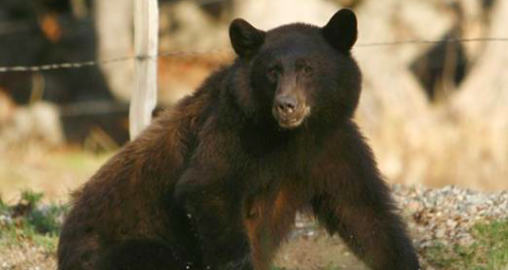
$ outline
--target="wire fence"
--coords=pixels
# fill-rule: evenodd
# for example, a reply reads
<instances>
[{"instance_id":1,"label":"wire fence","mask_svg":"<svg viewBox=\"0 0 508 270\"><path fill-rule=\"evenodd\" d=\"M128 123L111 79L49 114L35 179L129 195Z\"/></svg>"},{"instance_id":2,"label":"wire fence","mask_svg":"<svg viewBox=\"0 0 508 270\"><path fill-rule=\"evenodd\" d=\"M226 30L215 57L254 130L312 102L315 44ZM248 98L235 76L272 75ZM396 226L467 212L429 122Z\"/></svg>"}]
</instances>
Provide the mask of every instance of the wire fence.
<instances>
[{"instance_id":1,"label":"wire fence","mask_svg":"<svg viewBox=\"0 0 508 270\"><path fill-rule=\"evenodd\" d=\"M0 73L19 72L35 72L56 70L69 69L77 69L87 67L97 66L129 61L139 59L154 58L152 59L172 57L193 57L197 56L217 54L232 53L232 49L228 48L221 49L202 51L182 51L162 52L155 56L126 56L107 59L97 59L79 62L73 62L55 63L32 66L8 66L0 67ZM508 42L508 38L500 37L481 37L477 38L452 39L432 40L414 40L398 41L384 42L362 43L355 46L359 48L384 47L410 45L425 45L432 44L455 43L494 42Z\"/></svg>"},{"instance_id":2,"label":"wire fence","mask_svg":"<svg viewBox=\"0 0 508 270\"><path fill-rule=\"evenodd\" d=\"M126 56L107 59L100 59L85 61L77 62L73 62L55 63L42 65L30 66L20 66L0 67L0 73L15 72L33 72L46 71L66 69L77 69L87 67L103 65L134 60L140 60L148 58L157 59L157 58L178 57L189 57L205 55L210 54L215 54L228 53L232 52L232 49L228 49L223 49L212 50L202 51L182 51L166 52L162 52L155 56Z\"/></svg>"}]
</instances>

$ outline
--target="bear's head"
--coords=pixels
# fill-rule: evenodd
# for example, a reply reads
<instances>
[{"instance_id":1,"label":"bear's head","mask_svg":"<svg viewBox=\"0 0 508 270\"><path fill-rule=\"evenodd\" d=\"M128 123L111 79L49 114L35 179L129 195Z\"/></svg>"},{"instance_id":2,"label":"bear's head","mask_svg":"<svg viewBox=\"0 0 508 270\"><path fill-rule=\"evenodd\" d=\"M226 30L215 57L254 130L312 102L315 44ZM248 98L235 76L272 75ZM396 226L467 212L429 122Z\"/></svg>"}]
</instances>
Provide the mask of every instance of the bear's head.
<instances>
[{"instance_id":1,"label":"bear's head","mask_svg":"<svg viewBox=\"0 0 508 270\"><path fill-rule=\"evenodd\" d=\"M299 23L286 25L265 32L256 28L242 19L235 19L230 26L230 37L232 46L238 57L235 63L236 98L246 114L256 119L275 120L279 127L285 129L295 129L307 123L316 123L320 125L332 125L342 120L351 118L358 103L361 77L359 69L350 52L357 38L357 22L355 14L351 10L343 9L335 14L323 28Z\"/></svg>"}]
</instances>

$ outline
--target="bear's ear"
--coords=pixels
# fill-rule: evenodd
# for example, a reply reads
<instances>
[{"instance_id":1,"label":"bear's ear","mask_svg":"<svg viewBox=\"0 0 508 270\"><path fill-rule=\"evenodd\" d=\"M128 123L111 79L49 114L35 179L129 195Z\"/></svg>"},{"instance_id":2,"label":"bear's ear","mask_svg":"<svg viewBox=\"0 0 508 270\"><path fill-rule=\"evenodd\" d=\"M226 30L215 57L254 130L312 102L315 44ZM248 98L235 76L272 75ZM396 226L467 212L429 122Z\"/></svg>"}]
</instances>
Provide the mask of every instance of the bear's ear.
<instances>
[{"instance_id":1,"label":"bear's ear","mask_svg":"<svg viewBox=\"0 0 508 270\"><path fill-rule=\"evenodd\" d=\"M352 47L355 43L357 39L357 20L356 16L352 10L348 9L342 9L335 13L326 26L324 26L322 30L325 38L332 46L341 52L345 53L349 53Z\"/></svg>"},{"instance_id":2,"label":"bear's ear","mask_svg":"<svg viewBox=\"0 0 508 270\"><path fill-rule=\"evenodd\" d=\"M231 24L229 29L229 33L232 46L237 55L243 58L247 58L253 55L259 48L263 44L265 36L265 32L257 29L250 24L246 21L242 19L235 19Z\"/></svg>"}]
</instances>

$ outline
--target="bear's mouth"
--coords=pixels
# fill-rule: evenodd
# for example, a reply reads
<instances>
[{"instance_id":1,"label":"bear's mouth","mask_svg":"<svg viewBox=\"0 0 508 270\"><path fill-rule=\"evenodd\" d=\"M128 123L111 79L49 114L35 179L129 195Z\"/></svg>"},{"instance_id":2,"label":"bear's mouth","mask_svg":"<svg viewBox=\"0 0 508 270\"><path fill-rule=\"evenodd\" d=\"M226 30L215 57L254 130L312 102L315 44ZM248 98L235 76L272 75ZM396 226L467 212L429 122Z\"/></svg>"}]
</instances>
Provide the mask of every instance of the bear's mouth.
<instances>
[{"instance_id":1,"label":"bear's mouth","mask_svg":"<svg viewBox=\"0 0 508 270\"><path fill-rule=\"evenodd\" d=\"M310 107L306 106L302 106L290 114L279 113L275 108L273 111L274 118L276 119L280 127L286 129L293 129L299 127L310 113Z\"/></svg>"}]
</instances>

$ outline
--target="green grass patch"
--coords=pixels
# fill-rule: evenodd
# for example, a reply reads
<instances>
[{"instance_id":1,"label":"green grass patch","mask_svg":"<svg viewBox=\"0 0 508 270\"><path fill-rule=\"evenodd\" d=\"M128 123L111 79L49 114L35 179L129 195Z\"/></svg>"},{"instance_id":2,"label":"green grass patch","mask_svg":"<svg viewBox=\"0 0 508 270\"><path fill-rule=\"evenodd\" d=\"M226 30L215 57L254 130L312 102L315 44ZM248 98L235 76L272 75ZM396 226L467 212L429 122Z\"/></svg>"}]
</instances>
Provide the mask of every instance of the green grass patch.
<instances>
[{"instance_id":1,"label":"green grass patch","mask_svg":"<svg viewBox=\"0 0 508 270\"><path fill-rule=\"evenodd\" d=\"M508 268L508 219L481 223L475 225L471 230L474 240L471 245L465 246L456 244L450 247L438 243L434 246L426 250L424 256L432 265L439 269L462 270L502 270Z\"/></svg>"},{"instance_id":2,"label":"green grass patch","mask_svg":"<svg viewBox=\"0 0 508 270\"><path fill-rule=\"evenodd\" d=\"M64 205L51 204L41 205L41 201L44 194L26 191L22 193L21 199L17 205L8 205L0 199L0 246L19 246L28 242L44 248L48 252L52 253L56 251L57 241L61 226L63 215L68 211L68 207Z\"/></svg>"},{"instance_id":3,"label":"green grass patch","mask_svg":"<svg viewBox=\"0 0 508 270\"><path fill-rule=\"evenodd\" d=\"M114 153L106 153L96 154L88 152L70 152L64 154L54 155L48 158L50 163L57 167L63 167L71 171L76 172L83 172L88 173L90 170L90 168L97 168L101 165L105 163Z\"/></svg>"}]
</instances>

